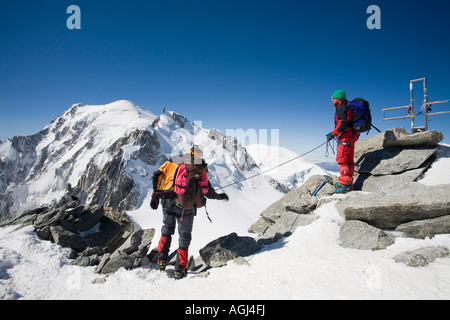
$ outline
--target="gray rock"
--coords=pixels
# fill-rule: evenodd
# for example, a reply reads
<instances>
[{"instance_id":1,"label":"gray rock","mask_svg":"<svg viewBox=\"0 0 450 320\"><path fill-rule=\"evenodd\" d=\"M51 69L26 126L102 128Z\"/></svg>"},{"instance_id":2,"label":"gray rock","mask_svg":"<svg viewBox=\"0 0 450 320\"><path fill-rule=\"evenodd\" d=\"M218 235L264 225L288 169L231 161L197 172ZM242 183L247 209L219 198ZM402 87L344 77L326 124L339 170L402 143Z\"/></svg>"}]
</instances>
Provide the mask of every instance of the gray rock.
<instances>
[{"instance_id":1,"label":"gray rock","mask_svg":"<svg viewBox=\"0 0 450 320\"><path fill-rule=\"evenodd\" d=\"M359 173L369 173L372 175L389 175L401 173L410 170L419 168L423 164L436 152L437 148L435 147L416 147L407 149L400 147L390 148L380 149L363 154L359 159L355 161L355 170Z\"/></svg>"},{"instance_id":2,"label":"gray rock","mask_svg":"<svg viewBox=\"0 0 450 320\"><path fill-rule=\"evenodd\" d=\"M356 174L354 178L354 186L355 190L360 190L370 192L385 192L389 190L395 191L404 186L406 186L410 183L416 181L423 173L428 167L422 167L424 168L415 169L403 172L398 174L377 176L373 176L370 174Z\"/></svg>"},{"instance_id":3,"label":"gray rock","mask_svg":"<svg viewBox=\"0 0 450 320\"><path fill-rule=\"evenodd\" d=\"M409 236L423 239L427 237L431 238L438 234L450 234L450 215L440 217L431 219L419 220L414 221L407 223L399 225L396 229L396 231L406 232Z\"/></svg>"},{"instance_id":4,"label":"gray rock","mask_svg":"<svg viewBox=\"0 0 450 320\"><path fill-rule=\"evenodd\" d=\"M438 258L444 258L450 255L450 252L448 248L441 246L435 247L428 247L420 249L413 251L407 251L397 255L394 258L395 261L399 263L403 263L409 266L414 267L422 267L426 266L430 263L435 261Z\"/></svg>"},{"instance_id":5,"label":"gray rock","mask_svg":"<svg viewBox=\"0 0 450 320\"><path fill-rule=\"evenodd\" d=\"M247 230L251 233L255 233L259 235L260 239L265 239L261 243L270 243L284 236L288 236L294 232L297 227L307 225L315 221L318 217L310 213L315 209L320 198L326 195L333 193L335 189L332 183L328 183L319 191L315 197L311 197L316 188L325 178L323 175L315 175L310 178L300 187L292 190L286 195L263 211L260 215L261 217Z\"/></svg>"},{"instance_id":6,"label":"gray rock","mask_svg":"<svg viewBox=\"0 0 450 320\"><path fill-rule=\"evenodd\" d=\"M147 256L151 242L155 233L155 229L149 229L137 230L127 237L124 243L116 250L113 253L105 255L99 263L99 265L96 269L96 272L104 274L115 272L122 267L129 269L134 268L146 263L147 265L150 261Z\"/></svg>"},{"instance_id":7,"label":"gray rock","mask_svg":"<svg viewBox=\"0 0 450 320\"><path fill-rule=\"evenodd\" d=\"M442 133L434 130L419 132L410 135L407 131L402 128L395 128L385 132L384 147L410 147L425 146L436 147L444 138Z\"/></svg>"},{"instance_id":8,"label":"gray rock","mask_svg":"<svg viewBox=\"0 0 450 320\"><path fill-rule=\"evenodd\" d=\"M50 230L53 241L57 244L64 247L69 247L77 251L84 251L88 246L88 244L82 236L73 232L67 230L59 226L50 226Z\"/></svg>"},{"instance_id":9,"label":"gray rock","mask_svg":"<svg viewBox=\"0 0 450 320\"><path fill-rule=\"evenodd\" d=\"M443 140L443 136L441 132L431 131L420 132L410 135L404 128L399 127L393 128L369 138L359 140L355 145L355 161L357 162L362 155L385 148L396 147L405 147L409 148L414 147L437 147L439 142Z\"/></svg>"},{"instance_id":10,"label":"gray rock","mask_svg":"<svg viewBox=\"0 0 450 320\"><path fill-rule=\"evenodd\" d=\"M199 251L201 258L208 266L215 267L219 267L227 264L227 262L238 257L246 257L260 250L261 246L251 237L241 237L234 233L229 234L229 235L221 237L209 243Z\"/></svg>"},{"instance_id":11,"label":"gray rock","mask_svg":"<svg viewBox=\"0 0 450 320\"><path fill-rule=\"evenodd\" d=\"M435 159L435 154L438 149L438 144L443 138L441 133L434 131L420 132L411 135L402 128L394 128L388 130L373 137L359 141L355 144L355 190L374 191L393 189L398 189L419 178L421 175Z\"/></svg>"},{"instance_id":12,"label":"gray rock","mask_svg":"<svg viewBox=\"0 0 450 320\"><path fill-rule=\"evenodd\" d=\"M155 233L155 229L151 228L152 229L142 229L134 231L126 240L116 251L121 251L129 255L141 249L147 251L143 254L146 255Z\"/></svg>"},{"instance_id":13,"label":"gray rock","mask_svg":"<svg viewBox=\"0 0 450 320\"><path fill-rule=\"evenodd\" d=\"M124 267L125 269L129 269L132 268L135 262L135 257L133 257L123 252L119 252L109 259L104 265L99 272L99 273L103 274L107 274L115 272L121 268Z\"/></svg>"},{"instance_id":14,"label":"gray rock","mask_svg":"<svg viewBox=\"0 0 450 320\"><path fill-rule=\"evenodd\" d=\"M38 215L33 223L36 229L40 229L44 227L53 226L57 225L62 221L65 216L65 207L61 208L55 209L46 213L43 213Z\"/></svg>"},{"instance_id":15,"label":"gray rock","mask_svg":"<svg viewBox=\"0 0 450 320\"><path fill-rule=\"evenodd\" d=\"M450 185L425 186L419 183L411 183L407 187L395 191L397 192L375 193L351 192L339 203L336 206L340 215L347 220L360 220L378 228L385 229L394 229L401 224L411 221L434 218L450 214Z\"/></svg>"},{"instance_id":16,"label":"gray rock","mask_svg":"<svg viewBox=\"0 0 450 320\"><path fill-rule=\"evenodd\" d=\"M350 248L366 250L377 250L384 249L388 246L394 243L394 240L390 237L382 230L371 226L361 221L355 220L351 220L345 222L342 226L340 232L340 238L342 247Z\"/></svg>"},{"instance_id":17,"label":"gray rock","mask_svg":"<svg viewBox=\"0 0 450 320\"><path fill-rule=\"evenodd\" d=\"M74 265L81 266L81 267L94 266L98 264L100 260L100 258L104 253L103 249L99 247L88 247L70 264Z\"/></svg>"},{"instance_id":18,"label":"gray rock","mask_svg":"<svg viewBox=\"0 0 450 320\"><path fill-rule=\"evenodd\" d=\"M38 215L49 211L49 207L42 207L31 210L28 210L23 213L15 218L11 220L4 221L0 223L0 227L3 227L11 225L21 225L26 226L34 223Z\"/></svg>"},{"instance_id":19,"label":"gray rock","mask_svg":"<svg viewBox=\"0 0 450 320\"><path fill-rule=\"evenodd\" d=\"M86 231L90 229L96 225L100 220L102 217L104 213L104 211L103 207L98 205L94 205L88 210L86 210L80 214L80 215L73 223L77 228L77 230L81 232Z\"/></svg>"}]
</instances>

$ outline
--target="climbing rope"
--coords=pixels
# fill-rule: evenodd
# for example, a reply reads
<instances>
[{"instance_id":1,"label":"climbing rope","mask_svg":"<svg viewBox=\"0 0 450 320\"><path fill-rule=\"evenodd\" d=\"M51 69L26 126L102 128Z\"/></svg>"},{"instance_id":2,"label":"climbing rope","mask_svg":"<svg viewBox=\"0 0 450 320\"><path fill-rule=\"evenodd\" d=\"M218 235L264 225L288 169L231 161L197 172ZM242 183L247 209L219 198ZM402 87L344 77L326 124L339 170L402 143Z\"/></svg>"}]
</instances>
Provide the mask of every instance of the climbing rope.
<instances>
[{"instance_id":1,"label":"climbing rope","mask_svg":"<svg viewBox=\"0 0 450 320\"><path fill-rule=\"evenodd\" d=\"M296 157L271 168L258 173L258 174L253 175L244 179L234 182L223 187L218 188L220 189L224 189L233 185L246 181L266 173L277 168L282 166L297 159L306 155L318 149L324 145L325 145L326 143L327 147L326 153L328 153L328 149L329 141L326 141L318 146ZM334 154L334 148L330 145L331 149L332 148Z\"/></svg>"}]
</instances>

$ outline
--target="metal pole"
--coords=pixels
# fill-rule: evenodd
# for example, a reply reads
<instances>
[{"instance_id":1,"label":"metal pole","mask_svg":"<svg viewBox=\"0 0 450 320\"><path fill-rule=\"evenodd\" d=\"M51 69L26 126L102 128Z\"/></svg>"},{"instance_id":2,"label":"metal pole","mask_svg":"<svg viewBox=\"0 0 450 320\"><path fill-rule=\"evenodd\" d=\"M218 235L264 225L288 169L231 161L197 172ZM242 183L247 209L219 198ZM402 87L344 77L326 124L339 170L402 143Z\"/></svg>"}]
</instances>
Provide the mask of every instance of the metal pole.
<instances>
[{"instance_id":1,"label":"metal pole","mask_svg":"<svg viewBox=\"0 0 450 320\"><path fill-rule=\"evenodd\" d=\"M415 115L414 106L413 89L413 81L410 81L410 101L411 119L411 134L415 133L414 132L414 119Z\"/></svg>"},{"instance_id":2,"label":"metal pole","mask_svg":"<svg viewBox=\"0 0 450 320\"><path fill-rule=\"evenodd\" d=\"M428 123L427 112L428 108L427 103L428 102L427 97L426 79L424 76L423 81L424 99L423 106L424 104L424 109L423 111L424 115L425 131L429 130L427 128Z\"/></svg>"}]
</instances>

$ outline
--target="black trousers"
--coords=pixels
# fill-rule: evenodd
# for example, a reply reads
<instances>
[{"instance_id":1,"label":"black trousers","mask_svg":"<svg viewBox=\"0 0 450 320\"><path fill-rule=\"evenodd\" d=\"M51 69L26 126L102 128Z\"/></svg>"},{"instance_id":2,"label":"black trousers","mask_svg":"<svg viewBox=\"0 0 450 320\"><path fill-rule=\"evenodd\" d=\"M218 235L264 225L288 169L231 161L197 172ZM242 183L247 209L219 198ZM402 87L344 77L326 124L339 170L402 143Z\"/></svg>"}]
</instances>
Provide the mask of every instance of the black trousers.
<instances>
[{"instance_id":1,"label":"black trousers","mask_svg":"<svg viewBox=\"0 0 450 320\"><path fill-rule=\"evenodd\" d=\"M167 237L166 244L163 249L164 253L169 253L171 240L172 235L175 233L176 226L178 223L179 245L179 249L183 250L187 250L191 242L192 238L192 233L193 225L195 214L194 210L188 210L180 208L175 205L175 199L162 199L163 213L163 225L161 231L161 237Z\"/></svg>"}]
</instances>

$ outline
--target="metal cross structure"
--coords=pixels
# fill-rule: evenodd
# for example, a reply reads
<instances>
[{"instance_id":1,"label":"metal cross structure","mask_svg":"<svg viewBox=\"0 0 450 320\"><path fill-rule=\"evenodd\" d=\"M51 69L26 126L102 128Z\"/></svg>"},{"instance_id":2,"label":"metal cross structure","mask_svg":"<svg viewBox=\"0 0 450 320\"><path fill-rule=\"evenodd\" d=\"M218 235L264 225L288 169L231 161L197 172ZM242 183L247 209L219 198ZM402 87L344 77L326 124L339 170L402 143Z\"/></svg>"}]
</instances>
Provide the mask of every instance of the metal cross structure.
<instances>
[{"instance_id":1,"label":"metal cross structure","mask_svg":"<svg viewBox=\"0 0 450 320\"><path fill-rule=\"evenodd\" d=\"M397 107L382 109L383 120L391 120L411 118L411 133L414 133L428 130L428 125L429 117L433 115L450 114L450 111L435 112L431 112L431 106L437 104L450 102L450 99L446 100L430 102L428 100L426 82L426 77L417 79L410 80L410 105L406 106ZM423 84L424 100L420 109L420 111L416 112L414 107L413 84L416 82L421 82L422 80ZM386 118L384 112L394 110L398 110L400 109L407 109L408 114L406 116L402 116ZM424 118L424 126L415 126L415 116L423 114Z\"/></svg>"}]
</instances>

